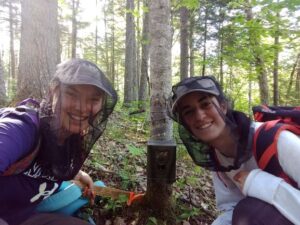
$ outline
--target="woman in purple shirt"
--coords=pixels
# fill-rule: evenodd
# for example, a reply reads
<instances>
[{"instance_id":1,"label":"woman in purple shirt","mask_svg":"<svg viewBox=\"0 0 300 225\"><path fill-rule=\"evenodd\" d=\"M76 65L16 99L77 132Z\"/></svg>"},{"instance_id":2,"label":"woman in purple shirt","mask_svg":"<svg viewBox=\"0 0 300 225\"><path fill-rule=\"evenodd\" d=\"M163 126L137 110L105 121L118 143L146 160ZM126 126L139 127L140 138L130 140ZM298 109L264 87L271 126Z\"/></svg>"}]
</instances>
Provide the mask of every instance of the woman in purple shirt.
<instances>
[{"instance_id":1,"label":"woman in purple shirt","mask_svg":"<svg viewBox=\"0 0 300 225\"><path fill-rule=\"evenodd\" d=\"M89 175L80 170L91 149L104 130L108 117L112 112L117 100L117 94L108 80L96 65L88 61L80 59L73 59L59 65L50 84L49 93L46 100L42 102L38 113L23 107L1 109L0 116L0 172L3 176L0 176L0 224L5 223L10 225L43 224L88 224L76 218L55 214L35 213L35 208L39 202L47 198L57 191L62 181L76 179L88 187L89 197L93 202L93 181ZM37 150L37 154L26 169L20 173L10 174L6 171L13 170L14 163L31 154Z\"/></svg>"}]
</instances>

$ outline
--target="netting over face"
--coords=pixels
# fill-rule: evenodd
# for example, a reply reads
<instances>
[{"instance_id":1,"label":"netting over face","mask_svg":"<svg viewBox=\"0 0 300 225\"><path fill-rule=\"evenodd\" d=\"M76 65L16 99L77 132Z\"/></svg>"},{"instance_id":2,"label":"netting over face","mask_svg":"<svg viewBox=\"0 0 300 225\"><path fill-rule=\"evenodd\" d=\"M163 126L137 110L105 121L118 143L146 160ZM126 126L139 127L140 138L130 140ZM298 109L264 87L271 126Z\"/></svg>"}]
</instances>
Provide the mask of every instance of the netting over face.
<instances>
[{"instance_id":1,"label":"netting over face","mask_svg":"<svg viewBox=\"0 0 300 225\"><path fill-rule=\"evenodd\" d=\"M117 95L108 80L96 65L84 60L74 59L58 66L57 71L51 83L48 98L41 104L40 121L40 130L42 138L41 152L39 160L48 174L53 176L58 179L65 180L72 179L78 172L93 146L104 130L108 117L112 112L117 100Z\"/></svg>"},{"instance_id":2,"label":"netting over face","mask_svg":"<svg viewBox=\"0 0 300 225\"><path fill-rule=\"evenodd\" d=\"M196 164L212 171L228 171L239 168L241 164L251 157L252 137L253 132L250 127L250 120L242 113L231 110L228 106L228 102L219 85L213 77L209 76L204 76L202 77L194 77L188 78L178 83L177 85L173 86L172 93L169 99L168 106L168 110L170 117L178 123L178 129L180 137L186 147L188 152ZM208 105L207 101L210 101L210 107L214 107L220 118L222 118L226 125L225 129L229 130L228 134L233 139L236 144L235 148L236 156L234 160L234 164L225 167L219 164L216 158L214 147L197 135L197 137L193 134L192 130L183 119L183 110L179 106L181 101L186 101L185 96L190 95L195 92L202 93L202 96L209 96L205 98L205 103L199 103L199 107L202 107L201 104ZM221 105L225 106L227 109L226 115L221 108ZM214 97L218 100L218 105L212 99Z\"/></svg>"}]
</instances>

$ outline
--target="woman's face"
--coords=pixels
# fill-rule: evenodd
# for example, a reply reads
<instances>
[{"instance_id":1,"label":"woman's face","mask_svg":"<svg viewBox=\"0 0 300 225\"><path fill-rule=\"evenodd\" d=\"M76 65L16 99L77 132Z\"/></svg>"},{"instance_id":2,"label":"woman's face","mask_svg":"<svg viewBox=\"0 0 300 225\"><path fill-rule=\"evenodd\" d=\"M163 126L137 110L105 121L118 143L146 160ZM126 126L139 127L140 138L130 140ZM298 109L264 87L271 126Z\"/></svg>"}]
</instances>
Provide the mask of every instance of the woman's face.
<instances>
[{"instance_id":1,"label":"woman's face","mask_svg":"<svg viewBox=\"0 0 300 225\"><path fill-rule=\"evenodd\" d=\"M218 111L216 107L220 107L220 109L225 115L226 111L225 107L221 106L217 100L216 97L199 92L192 92L183 97L179 102L178 105L181 118L185 124L189 129L195 137L202 141L207 143L212 144L220 138L222 138L221 135L224 130L226 125L225 122Z\"/></svg>"},{"instance_id":2,"label":"woman's face","mask_svg":"<svg viewBox=\"0 0 300 225\"><path fill-rule=\"evenodd\" d=\"M89 125L89 119L97 114L101 110L103 101L104 95L102 91L96 87L92 85L61 85L60 88L58 87L54 90L53 99L54 108L58 109L60 106L60 118L61 128L69 133L79 133L85 130ZM58 103L59 105L59 96L60 94L61 102L59 107Z\"/></svg>"}]
</instances>

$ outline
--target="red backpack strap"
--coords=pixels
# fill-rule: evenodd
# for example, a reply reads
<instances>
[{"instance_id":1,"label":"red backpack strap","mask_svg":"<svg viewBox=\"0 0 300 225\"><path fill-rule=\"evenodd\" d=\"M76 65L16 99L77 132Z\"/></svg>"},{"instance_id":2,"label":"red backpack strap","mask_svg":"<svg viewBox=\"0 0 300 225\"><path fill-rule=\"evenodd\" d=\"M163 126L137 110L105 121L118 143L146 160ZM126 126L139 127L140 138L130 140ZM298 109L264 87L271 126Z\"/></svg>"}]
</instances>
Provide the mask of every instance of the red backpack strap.
<instances>
[{"instance_id":1,"label":"red backpack strap","mask_svg":"<svg viewBox=\"0 0 300 225\"><path fill-rule=\"evenodd\" d=\"M296 183L284 173L282 168L279 163L277 151L277 145L278 139L280 132L284 130L288 130L300 136L300 126L296 125L280 123L282 120L274 120L272 121L268 121L261 125L255 133L254 138L253 149L253 153L259 167L259 168L276 176L282 177L284 179L289 183L293 185Z\"/></svg>"}]
</instances>

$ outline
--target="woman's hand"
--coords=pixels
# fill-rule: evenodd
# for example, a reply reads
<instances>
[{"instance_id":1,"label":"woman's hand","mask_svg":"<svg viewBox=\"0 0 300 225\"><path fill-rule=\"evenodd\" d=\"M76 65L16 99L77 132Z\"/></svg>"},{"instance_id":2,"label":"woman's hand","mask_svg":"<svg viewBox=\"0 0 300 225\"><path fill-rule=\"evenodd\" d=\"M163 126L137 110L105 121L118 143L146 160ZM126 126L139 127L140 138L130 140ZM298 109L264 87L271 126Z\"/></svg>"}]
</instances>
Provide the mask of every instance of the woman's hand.
<instances>
[{"instance_id":1,"label":"woman's hand","mask_svg":"<svg viewBox=\"0 0 300 225\"><path fill-rule=\"evenodd\" d=\"M238 185L241 191L242 189L243 191L243 189L245 182L246 179L250 172L248 171L239 171L233 178L238 184Z\"/></svg>"},{"instance_id":2,"label":"woman's hand","mask_svg":"<svg viewBox=\"0 0 300 225\"><path fill-rule=\"evenodd\" d=\"M92 178L86 173L81 170L77 174L74 179L76 181L74 182L79 181L83 187L83 196L89 199L92 206L94 203L95 195L93 191L94 184Z\"/></svg>"}]
</instances>

